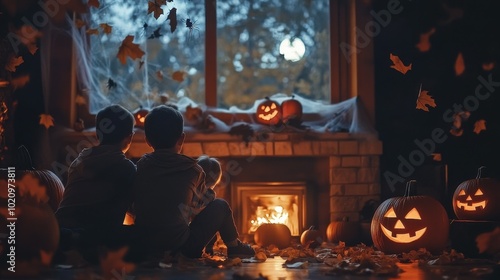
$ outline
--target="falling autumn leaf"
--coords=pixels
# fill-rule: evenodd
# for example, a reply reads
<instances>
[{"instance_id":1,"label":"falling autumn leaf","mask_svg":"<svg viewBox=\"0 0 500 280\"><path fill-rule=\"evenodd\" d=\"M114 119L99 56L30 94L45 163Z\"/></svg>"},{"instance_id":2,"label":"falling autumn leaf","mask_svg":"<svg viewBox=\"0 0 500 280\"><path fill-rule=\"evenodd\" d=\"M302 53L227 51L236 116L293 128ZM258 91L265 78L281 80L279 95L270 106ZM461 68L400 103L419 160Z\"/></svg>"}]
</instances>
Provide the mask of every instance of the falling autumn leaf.
<instances>
[{"instance_id":1,"label":"falling autumn leaf","mask_svg":"<svg viewBox=\"0 0 500 280\"><path fill-rule=\"evenodd\" d=\"M477 121L476 121L474 125L474 133L478 134L482 131L486 130L486 121L482 119Z\"/></svg>"},{"instance_id":2,"label":"falling autumn leaf","mask_svg":"<svg viewBox=\"0 0 500 280\"><path fill-rule=\"evenodd\" d=\"M457 57L455 63L455 72L456 76L458 76L462 75L465 70L465 65L462 53L460 52Z\"/></svg>"},{"instance_id":3,"label":"falling autumn leaf","mask_svg":"<svg viewBox=\"0 0 500 280\"><path fill-rule=\"evenodd\" d=\"M26 74L24 75L18 76L12 79L10 83L12 87L13 90L24 87L30 80L30 75Z\"/></svg>"},{"instance_id":4,"label":"falling autumn leaf","mask_svg":"<svg viewBox=\"0 0 500 280\"><path fill-rule=\"evenodd\" d=\"M15 72L16 71L16 67L20 65L24 62L24 60L22 56L17 57L13 56L11 56L5 67L6 70L11 72Z\"/></svg>"},{"instance_id":5,"label":"falling autumn leaf","mask_svg":"<svg viewBox=\"0 0 500 280\"><path fill-rule=\"evenodd\" d=\"M39 47L35 44L29 44L28 46L27 44L28 51L33 55L37 52L38 48Z\"/></svg>"},{"instance_id":6,"label":"falling autumn leaf","mask_svg":"<svg viewBox=\"0 0 500 280\"><path fill-rule=\"evenodd\" d=\"M77 28L78 29L79 29L84 26L86 26L86 22L80 19L76 19L75 21L75 25Z\"/></svg>"},{"instance_id":7,"label":"falling autumn leaf","mask_svg":"<svg viewBox=\"0 0 500 280\"><path fill-rule=\"evenodd\" d=\"M494 69L495 65L495 63L494 62L490 62L486 63L486 62L482 64L482 69L485 71L490 71Z\"/></svg>"},{"instance_id":8,"label":"falling autumn leaf","mask_svg":"<svg viewBox=\"0 0 500 280\"><path fill-rule=\"evenodd\" d=\"M436 161L442 161L442 157L441 153L432 153L431 155L433 160Z\"/></svg>"},{"instance_id":9,"label":"falling autumn leaf","mask_svg":"<svg viewBox=\"0 0 500 280\"><path fill-rule=\"evenodd\" d=\"M420 109L423 110L427 112L429 111L428 107L436 107L436 104L432 96L428 95L428 91L424 90L421 90L418 96L416 104L416 109Z\"/></svg>"},{"instance_id":10,"label":"falling autumn leaf","mask_svg":"<svg viewBox=\"0 0 500 280\"><path fill-rule=\"evenodd\" d=\"M404 74L405 74L410 70L411 70L412 65L411 63L407 66L402 62L398 56L394 55L391 52L390 57L391 62L392 60L393 65L389 66L392 68Z\"/></svg>"},{"instance_id":11,"label":"falling autumn leaf","mask_svg":"<svg viewBox=\"0 0 500 280\"><path fill-rule=\"evenodd\" d=\"M78 105L86 105L87 103L86 99L83 96L78 94L75 99L75 103Z\"/></svg>"},{"instance_id":12,"label":"falling autumn leaf","mask_svg":"<svg viewBox=\"0 0 500 280\"><path fill-rule=\"evenodd\" d=\"M29 197L34 198L37 203L47 203L50 199L46 191L46 187L42 184L40 184L40 180L31 173L27 173L21 180L17 180L17 187L20 191L20 195Z\"/></svg>"},{"instance_id":13,"label":"falling autumn leaf","mask_svg":"<svg viewBox=\"0 0 500 280\"><path fill-rule=\"evenodd\" d=\"M45 126L46 130L47 129L50 127L54 126L54 120L52 116L48 114L41 114L39 124Z\"/></svg>"},{"instance_id":14,"label":"falling autumn leaf","mask_svg":"<svg viewBox=\"0 0 500 280\"><path fill-rule=\"evenodd\" d=\"M91 7L99 8L100 6L99 0L89 0L88 2L88 6Z\"/></svg>"},{"instance_id":15,"label":"falling autumn leaf","mask_svg":"<svg viewBox=\"0 0 500 280\"><path fill-rule=\"evenodd\" d=\"M431 47L430 40L430 36L434 34L436 30L437 29L433 28L431 30L425 33L421 34L420 35L420 40L416 47L420 52L425 52L429 51Z\"/></svg>"},{"instance_id":16,"label":"falling autumn leaf","mask_svg":"<svg viewBox=\"0 0 500 280\"><path fill-rule=\"evenodd\" d=\"M172 34L174 32L177 26L176 8L172 8L169 13L167 19L171 22L169 23Z\"/></svg>"},{"instance_id":17,"label":"falling autumn leaf","mask_svg":"<svg viewBox=\"0 0 500 280\"><path fill-rule=\"evenodd\" d=\"M141 58L145 53L145 52L141 50L138 44L133 43L134 36L130 35L128 35L122 42L121 47L120 45L119 50L117 56L121 63L124 64L126 63L126 58L129 57L132 59Z\"/></svg>"},{"instance_id":18,"label":"falling autumn leaf","mask_svg":"<svg viewBox=\"0 0 500 280\"><path fill-rule=\"evenodd\" d=\"M108 251L106 255L100 259L100 264L101 270L103 274L104 279L127 279L126 275L131 273L135 268L135 264L131 263L124 262L123 258L128 250L128 247L123 247L115 251Z\"/></svg>"},{"instance_id":19,"label":"falling autumn leaf","mask_svg":"<svg viewBox=\"0 0 500 280\"><path fill-rule=\"evenodd\" d=\"M175 71L172 75L173 80L180 82L183 82L184 80L185 72L183 71Z\"/></svg>"},{"instance_id":20,"label":"falling autumn leaf","mask_svg":"<svg viewBox=\"0 0 500 280\"><path fill-rule=\"evenodd\" d=\"M102 23L98 26L100 26L105 34L110 34L112 31L112 26L108 25L110 24L104 23Z\"/></svg>"},{"instance_id":21,"label":"falling autumn leaf","mask_svg":"<svg viewBox=\"0 0 500 280\"><path fill-rule=\"evenodd\" d=\"M86 34L91 35L98 35L99 33L98 29L94 28L92 29L88 29L86 32Z\"/></svg>"},{"instance_id":22,"label":"falling autumn leaf","mask_svg":"<svg viewBox=\"0 0 500 280\"><path fill-rule=\"evenodd\" d=\"M163 80L163 72L160 70L159 69L156 73L156 75L159 80Z\"/></svg>"},{"instance_id":23,"label":"falling autumn leaf","mask_svg":"<svg viewBox=\"0 0 500 280\"><path fill-rule=\"evenodd\" d=\"M149 1L148 4L148 14L153 13L154 13L155 20L156 19L157 19L163 14L163 10L161 7L162 5L166 5L166 0L153 0L153 2Z\"/></svg>"}]
</instances>

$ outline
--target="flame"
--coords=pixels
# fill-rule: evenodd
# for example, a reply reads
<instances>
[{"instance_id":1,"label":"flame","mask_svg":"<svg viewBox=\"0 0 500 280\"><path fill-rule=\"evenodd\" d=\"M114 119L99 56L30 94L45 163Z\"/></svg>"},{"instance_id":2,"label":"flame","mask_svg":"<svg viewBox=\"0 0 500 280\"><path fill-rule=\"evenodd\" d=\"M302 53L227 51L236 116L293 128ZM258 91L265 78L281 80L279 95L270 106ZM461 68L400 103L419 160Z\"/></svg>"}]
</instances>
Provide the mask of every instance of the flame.
<instances>
[{"instance_id":1,"label":"flame","mask_svg":"<svg viewBox=\"0 0 500 280\"><path fill-rule=\"evenodd\" d=\"M278 205L270 208L265 208L260 205L256 211L256 215L257 215L256 219L250 221L251 225L250 232L255 232L260 225L272 223L273 224L283 224L289 226L289 214L283 207Z\"/></svg>"}]
</instances>

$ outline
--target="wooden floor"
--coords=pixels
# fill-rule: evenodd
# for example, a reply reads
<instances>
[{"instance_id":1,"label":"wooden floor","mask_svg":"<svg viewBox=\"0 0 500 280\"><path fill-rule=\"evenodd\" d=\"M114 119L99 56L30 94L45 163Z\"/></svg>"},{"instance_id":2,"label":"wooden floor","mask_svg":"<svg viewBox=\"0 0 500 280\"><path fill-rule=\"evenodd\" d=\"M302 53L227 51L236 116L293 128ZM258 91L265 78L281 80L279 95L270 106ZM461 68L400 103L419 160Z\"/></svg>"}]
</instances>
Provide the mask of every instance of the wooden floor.
<instances>
[{"instance_id":1,"label":"wooden floor","mask_svg":"<svg viewBox=\"0 0 500 280\"><path fill-rule=\"evenodd\" d=\"M22 277L9 277L3 273L1 279L51 279L100 280L146 280L165 279L194 280L198 279L209 280L237 279L248 280L262 280L267 279L271 280L316 279L320 280L325 279L448 279L500 279L498 265L479 265L479 264L460 266L441 266L422 268L417 263L403 264L398 264L402 271L397 277L375 277L367 275L353 275L345 274L335 275L331 274L332 268L322 263L311 263L302 268L283 268L285 261L282 257L274 257L260 263L245 263L227 268L220 268L211 266L198 261L180 263L164 268L151 268L139 267L130 273L115 270L104 276L101 269L94 267L72 269L55 268L36 278Z\"/></svg>"}]
</instances>

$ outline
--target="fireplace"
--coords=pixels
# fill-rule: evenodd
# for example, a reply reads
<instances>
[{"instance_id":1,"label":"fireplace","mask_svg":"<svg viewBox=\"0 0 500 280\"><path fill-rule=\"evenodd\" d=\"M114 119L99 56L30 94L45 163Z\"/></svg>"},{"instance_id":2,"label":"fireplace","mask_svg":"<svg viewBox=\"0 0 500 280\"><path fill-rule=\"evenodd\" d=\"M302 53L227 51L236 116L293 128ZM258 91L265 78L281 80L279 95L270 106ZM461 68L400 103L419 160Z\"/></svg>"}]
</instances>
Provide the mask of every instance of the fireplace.
<instances>
[{"instance_id":1,"label":"fireplace","mask_svg":"<svg viewBox=\"0 0 500 280\"><path fill-rule=\"evenodd\" d=\"M296 217L297 228L293 235L313 225L324 233L330 222L347 216L352 221L359 221L359 212L367 200L380 200L379 156L382 152L382 144L375 135L346 133L282 133L268 134L266 140L243 142L240 136L223 133L187 133L182 153L195 158L203 154L218 158L222 162L223 175L222 182L215 189L217 196L226 199L232 206L239 232L245 234L252 231L252 215L257 215L256 210L262 215L278 215L278 209L272 207L282 206L285 210L295 203L297 208ZM146 143L143 131L138 131L134 137L134 142L127 154L128 157L137 159L145 153L151 152L151 147ZM68 146L78 152L81 148L82 137L90 137L91 131L65 138L64 149L61 153L61 161L65 162ZM279 197L284 201L291 201L284 206L271 201L275 197ZM255 201L264 203L264 205L253 205Z\"/></svg>"},{"instance_id":2,"label":"fireplace","mask_svg":"<svg viewBox=\"0 0 500 280\"><path fill-rule=\"evenodd\" d=\"M252 182L239 183L233 183L232 190L232 206L236 222L239 229L242 234L253 234L260 225L266 223L278 223L286 225L291 231L292 236L299 236L305 227L307 203L306 186L305 182L262 182L258 183Z\"/></svg>"}]
</instances>

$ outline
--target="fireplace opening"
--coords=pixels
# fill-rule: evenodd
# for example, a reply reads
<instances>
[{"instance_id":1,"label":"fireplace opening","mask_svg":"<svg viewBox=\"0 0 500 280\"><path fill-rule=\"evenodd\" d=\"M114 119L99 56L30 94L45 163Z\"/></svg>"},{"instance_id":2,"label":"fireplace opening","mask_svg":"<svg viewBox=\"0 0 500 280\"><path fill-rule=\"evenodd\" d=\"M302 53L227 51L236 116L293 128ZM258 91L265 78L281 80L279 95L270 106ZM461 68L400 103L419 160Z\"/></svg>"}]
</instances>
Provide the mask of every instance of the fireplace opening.
<instances>
[{"instance_id":1,"label":"fireplace opening","mask_svg":"<svg viewBox=\"0 0 500 280\"><path fill-rule=\"evenodd\" d=\"M303 230L306 217L306 187L305 183L268 182L270 183L236 183L233 190L232 206L237 224L241 234L253 234L261 224L270 223L277 223L286 225L290 230L292 236L299 236Z\"/></svg>"}]
</instances>

